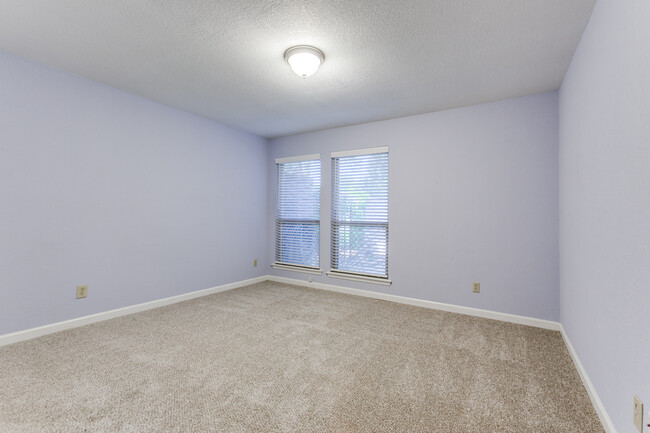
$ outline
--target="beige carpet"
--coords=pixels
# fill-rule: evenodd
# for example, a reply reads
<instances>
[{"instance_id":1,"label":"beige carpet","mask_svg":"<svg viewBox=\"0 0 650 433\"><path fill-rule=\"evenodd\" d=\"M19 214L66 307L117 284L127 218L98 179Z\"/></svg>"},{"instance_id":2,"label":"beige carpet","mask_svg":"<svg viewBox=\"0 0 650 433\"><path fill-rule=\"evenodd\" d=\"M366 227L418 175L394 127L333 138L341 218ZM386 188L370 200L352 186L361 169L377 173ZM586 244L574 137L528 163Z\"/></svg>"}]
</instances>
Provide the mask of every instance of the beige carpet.
<instances>
[{"instance_id":1,"label":"beige carpet","mask_svg":"<svg viewBox=\"0 0 650 433\"><path fill-rule=\"evenodd\" d=\"M83 327L0 348L0 432L464 432L470 433L514 432L604 432L558 332L369 299L267 282Z\"/></svg>"}]
</instances>

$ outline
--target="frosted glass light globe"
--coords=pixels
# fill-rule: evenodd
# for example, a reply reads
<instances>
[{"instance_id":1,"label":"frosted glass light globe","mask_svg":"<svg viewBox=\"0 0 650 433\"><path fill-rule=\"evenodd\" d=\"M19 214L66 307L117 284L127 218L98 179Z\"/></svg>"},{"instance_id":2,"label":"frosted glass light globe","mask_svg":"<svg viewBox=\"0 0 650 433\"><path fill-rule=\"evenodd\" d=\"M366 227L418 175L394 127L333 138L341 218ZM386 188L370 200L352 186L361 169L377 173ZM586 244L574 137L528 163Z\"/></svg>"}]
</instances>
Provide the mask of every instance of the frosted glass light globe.
<instances>
[{"instance_id":1,"label":"frosted glass light globe","mask_svg":"<svg viewBox=\"0 0 650 433\"><path fill-rule=\"evenodd\" d=\"M324 55L319 49L309 46L295 46L287 50L284 55L285 59L289 64L294 72L298 75L303 78L309 77L315 73L324 60Z\"/></svg>"}]
</instances>

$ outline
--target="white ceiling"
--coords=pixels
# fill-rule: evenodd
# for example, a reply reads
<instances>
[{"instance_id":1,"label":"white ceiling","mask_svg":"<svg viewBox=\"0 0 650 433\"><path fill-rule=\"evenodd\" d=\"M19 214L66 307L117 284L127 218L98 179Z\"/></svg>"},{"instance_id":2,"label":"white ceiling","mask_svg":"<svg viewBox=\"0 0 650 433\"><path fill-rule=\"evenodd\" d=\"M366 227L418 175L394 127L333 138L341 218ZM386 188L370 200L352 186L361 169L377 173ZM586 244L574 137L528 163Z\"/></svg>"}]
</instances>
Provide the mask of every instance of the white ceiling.
<instances>
[{"instance_id":1,"label":"white ceiling","mask_svg":"<svg viewBox=\"0 0 650 433\"><path fill-rule=\"evenodd\" d=\"M0 0L0 49L19 55L197 114L202 115L261 136L270 137L422 113L558 89L596 0L151 0ZM313 44L325 52L325 62L315 75L303 81L291 71L282 56L287 47L300 44Z\"/></svg>"}]
</instances>

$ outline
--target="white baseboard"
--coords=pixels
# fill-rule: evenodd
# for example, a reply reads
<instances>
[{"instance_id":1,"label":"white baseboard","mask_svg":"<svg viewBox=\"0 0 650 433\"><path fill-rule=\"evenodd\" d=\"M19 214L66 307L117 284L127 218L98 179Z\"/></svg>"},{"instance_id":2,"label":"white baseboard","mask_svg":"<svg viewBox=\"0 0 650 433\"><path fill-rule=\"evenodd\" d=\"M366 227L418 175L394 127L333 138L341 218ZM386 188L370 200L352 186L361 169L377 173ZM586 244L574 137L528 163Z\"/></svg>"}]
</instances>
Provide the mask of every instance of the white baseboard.
<instances>
[{"instance_id":1,"label":"white baseboard","mask_svg":"<svg viewBox=\"0 0 650 433\"><path fill-rule=\"evenodd\" d=\"M381 293L326 284L309 282L295 279L267 275L264 276L170 297L68 320L4 335L0 335L0 347L6 345L69 329L172 304L212 294L226 291L267 280L360 296L451 312L481 317L554 330L560 330L560 323L504 313L472 308Z\"/></svg>"},{"instance_id":2,"label":"white baseboard","mask_svg":"<svg viewBox=\"0 0 650 433\"><path fill-rule=\"evenodd\" d=\"M308 287L359 296L372 298L416 306L473 316L497 320L552 330L560 330L560 324L556 322L540 319L467 307L424 300L382 293L326 284L268 275L266 278L271 281Z\"/></svg>"},{"instance_id":3,"label":"white baseboard","mask_svg":"<svg viewBox=\"0 0 650 433\"><path fill-rule=\"evenodd\" d=\"M161 299L117 309L81 317L65 321L4 335L0 335L0 347L6 345L65 330L82 326L151 309L156 308L204 296L222 292L260 282L267 280L267 276L263 276L210 288Z\"/></svg>"},{"instance_id":4,"label":"white baseboard","mask_svg":"<svg viewBox=\"0 0 650 433\"><path fill-rule=\"evenodd\" d=\"M560 332L571 357L593 405L606 432L609 433L616 433L615 428L606 410L586 372L563 326L560 323Z\"/></svg>"}]
</instances>

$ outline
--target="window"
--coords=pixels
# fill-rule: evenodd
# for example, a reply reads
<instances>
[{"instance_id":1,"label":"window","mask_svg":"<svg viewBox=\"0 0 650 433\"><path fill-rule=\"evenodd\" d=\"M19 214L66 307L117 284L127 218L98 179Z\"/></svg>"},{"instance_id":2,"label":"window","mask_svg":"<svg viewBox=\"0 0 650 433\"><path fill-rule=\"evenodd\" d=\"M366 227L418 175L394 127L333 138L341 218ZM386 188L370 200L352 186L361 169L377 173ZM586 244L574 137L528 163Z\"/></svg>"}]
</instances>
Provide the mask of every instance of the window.
<instances>
[{"instance_id":1,"label":"window","mask_svg":"<svg viewBox=\"0 0 650 433\"><path fill-rule=\"evenodd\" d=\"M388 278L388 147L332 153L332 270L327 274L330 276L391 284Z\"/></svg>"},{"instance_id":2,"label":"window","mask_svg":"<svg viewBox=\"0 0 650 433\"><path fill-rule=\"evenodd\" d=\"M276 159L277 173L276 239L276 254L274 267L281 268L289 267L294 270L319 273L320 260L320 203L321 169L320 155L310 155L302 157Z\"/></svg>"}]
</instances>

